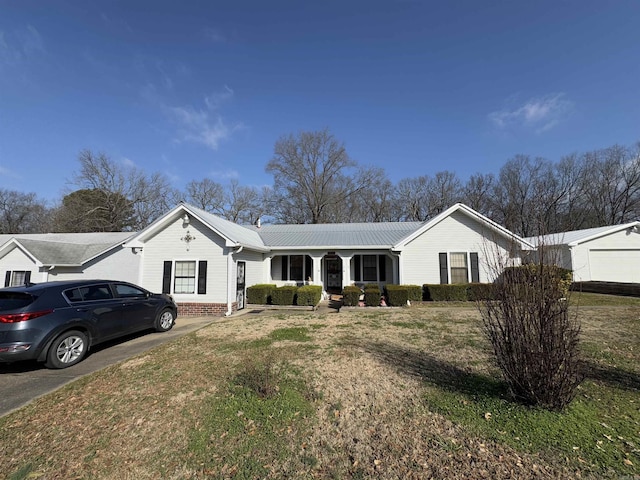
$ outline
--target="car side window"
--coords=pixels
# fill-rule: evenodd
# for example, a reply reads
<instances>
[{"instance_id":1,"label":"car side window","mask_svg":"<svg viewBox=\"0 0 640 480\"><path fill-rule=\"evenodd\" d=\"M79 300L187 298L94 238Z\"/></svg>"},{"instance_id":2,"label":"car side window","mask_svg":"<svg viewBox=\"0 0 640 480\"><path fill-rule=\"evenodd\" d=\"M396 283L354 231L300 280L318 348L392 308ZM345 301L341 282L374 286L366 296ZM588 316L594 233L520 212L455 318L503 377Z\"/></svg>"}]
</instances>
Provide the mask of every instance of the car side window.
<instances>
[{"instance_id":1,"label":"car side window","mask_svg":"<svg viewBox=\"0 0 640 480\"><path fill-rule=\"evenodd\" d=\"M104 284L99 285L93 285L79 288L81 294L84 301L101 300L109 299L113 298L111 291L108 285Z\"/></svg>"},{"instance_id":2,"label":"car side window","mask_svg":"<svg viewBox=\"0 0 640 480\"><path fill-rule=\"evenodd\" d=\"M76 302L80 302L83 300L82 295L80 291L80 289L76 288L68 290L67 290L63 292L68 301L72 303Z\"/></svg>"},{"instance_id":3,"label":"car side window","mask_svg":"<svg viewBox=\"0 0 640 480\"><path fill-rule=\"evenodd\" d=\"M131 285L125 284L115 284L115 289L118 296L121 297L135 298L146 297L146 292L142 290Z\"/></svg>"}]
</instances>

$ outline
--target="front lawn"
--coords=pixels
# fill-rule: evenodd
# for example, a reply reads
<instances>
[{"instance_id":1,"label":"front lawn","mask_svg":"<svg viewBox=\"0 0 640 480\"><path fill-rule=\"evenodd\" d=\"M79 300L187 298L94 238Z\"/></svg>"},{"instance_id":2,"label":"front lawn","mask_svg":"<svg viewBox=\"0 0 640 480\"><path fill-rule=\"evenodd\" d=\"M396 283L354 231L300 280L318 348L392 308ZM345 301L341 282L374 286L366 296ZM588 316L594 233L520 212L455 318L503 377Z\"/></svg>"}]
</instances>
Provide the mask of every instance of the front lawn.
<instances>
[{"instance_id":1,"label":"front lawn","mask_svg":"<svg viewBox=\"0 0 640 480\"><path fill-rule=\"evenodd\" d=\"M423 304L401 309L343 309L338 313L269 311L219 320L205 329L69 385L0 420L0 468L11 479L44 478L417 478L634 478L640 474L640 300L582 294L579 299L586 378L568 409L559 415L511 403L482 336L478 311L471 305Z\"/></svg>"}]
</instances>

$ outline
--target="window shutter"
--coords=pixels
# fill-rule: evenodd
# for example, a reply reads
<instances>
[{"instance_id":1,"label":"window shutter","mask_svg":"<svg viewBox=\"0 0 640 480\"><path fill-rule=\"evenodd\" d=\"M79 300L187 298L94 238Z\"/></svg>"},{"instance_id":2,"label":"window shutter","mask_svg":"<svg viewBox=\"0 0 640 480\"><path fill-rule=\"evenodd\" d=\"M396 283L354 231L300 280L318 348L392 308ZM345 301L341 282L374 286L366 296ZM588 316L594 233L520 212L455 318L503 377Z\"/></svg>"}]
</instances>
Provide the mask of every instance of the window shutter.
<instances>
[{"instance_id":1,"label":"window shutter","mask_svg":"<svg viewBox=\"0 0 640 480\"><path fill-rule=\"evenodd\" d=\"M162 288L162 293L171 293L171 283L172 265L172 261L164 261L163 273Z\"/></svg>"},{"instance_id":2,"label":"window shutter","mask_svg":"<svg viewBox=\"0 0 640 480\"><path fill-rule=\"evenodd\" d=\"M478 253L476 252L472 252L471 254L470 252L471 274L471 281L477 283L480 281L479 276L479 264Z\"/></svg>"},{"instance_id":3,"label":"window shutter","mask_svg":"<svg viewBox=\"0 0 640 480\"><path fill-rule=\"evenodd\" d=\"M383 282L387 281L386 280L386 255L380 255L378 256L378 260L379 266L378 264L379 272L379 280Z\"/></svg>"},{"instance_id":4,"label":"window shutter","mask_svg":"<svg viewBox=\"0 0 640 480\"><path fill-rule=\"evenodd\" d=\"M285 281L289 280L289 257L288 255L284 255L283 257L282 255L281 270L281 280Z\"/></svg>"},{"instance_id":5,"label":"window shutter","mask_svg":"<svg viewBox=\"0 0 640 480\"><path fill-rule=\"evenodd\" d=\"M359 282L361 281L361 255L355 255L354 258L354 270L355 268L354 277L354 281Z\"/></svg>"},{"instance_id":6,"label":"window shutter","mask_svg":"<svg viewBox=\"0 0 640 480\"><path fill-rule=\"evenodd\" d=\"M207 261L198 261L198 277L197 294L206 294L206 288L207 266Z\"/></svg>"},{"instance_id":7,"label":"window shutter","mask_svg":"<svg viewBox=\"0 0 640 480\"><path fill-rule=\"evenodd\" d=\"M26 271L25 274L24 280L24 284L26 285L30 283L31 271Z\"/></svg>"},{"instance_id":8,"label":"window shutter","mask_svg":"<svg viewBox=\"0 0 640 480\"><path fill-rule=\"evenodd\" d=\"M11 271L7 271L5 277L5 287L9 287L10 286L11 278Z\"/></svg>"},{"instance_id":9,"label":"window shutter","mask_svg":"<svg viewBox=\"0 0 640 480\"><path fill-rule=\"evenodd\" d=\"M305 259L305 273L306 277L302 280L307 280L307 278L311 277L313 281L313 265L312 258L306 254Z\"/></svg>"},{"instance_id":10,"label":"window shutter","mask_svg":"<svg viewBox=\"0 0 640 480\"><path fill-rule=\"evenodd\" d=\"M440 283L443 284L447 284L449 283L448 276L447 253L439 253L440 273Z\"/></svg>"}]
</instances>

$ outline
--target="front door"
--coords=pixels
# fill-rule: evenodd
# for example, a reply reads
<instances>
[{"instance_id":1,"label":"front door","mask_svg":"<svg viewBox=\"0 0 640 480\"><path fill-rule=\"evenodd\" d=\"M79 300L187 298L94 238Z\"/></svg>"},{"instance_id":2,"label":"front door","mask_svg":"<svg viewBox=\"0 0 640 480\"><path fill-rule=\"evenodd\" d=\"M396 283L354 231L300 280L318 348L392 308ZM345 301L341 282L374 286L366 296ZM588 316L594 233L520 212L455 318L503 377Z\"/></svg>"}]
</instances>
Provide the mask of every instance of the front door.
<instances>
[{"instance_id":1,"label":"front door","mask_svg":"<svg viewBox=\"0 0 640 480\"><path fill-rule=\"evenodd\" d=\"M326 287L327 292L332 293L341 293L342 289L342 259L338 257L325 257Z\"/></svg>"},{"instance_id":2,"label":"front door","mask_svg":"<svg viewBox=\"0 0 640 480\"><path fill-rule=\"evenodd\" d=\"M246 262L240 260L237 264L237 297L236 295L237 303L237 309L239 310L244 309L245 305L245 278Z\"/></svg>"}]
</instances>

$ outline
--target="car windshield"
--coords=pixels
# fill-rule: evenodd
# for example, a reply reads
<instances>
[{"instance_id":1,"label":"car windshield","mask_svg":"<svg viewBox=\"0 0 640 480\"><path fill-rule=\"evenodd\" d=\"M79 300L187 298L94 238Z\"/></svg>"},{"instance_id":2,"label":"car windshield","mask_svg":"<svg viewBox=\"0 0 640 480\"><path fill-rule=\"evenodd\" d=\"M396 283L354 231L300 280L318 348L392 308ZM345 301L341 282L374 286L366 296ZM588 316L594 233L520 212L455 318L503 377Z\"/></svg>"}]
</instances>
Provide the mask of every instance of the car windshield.
<instances>
[{"instance_id":1,"label":"car windshield","mask_svg":"<svg viewBox=\"0 0 640 480\"><path fill-rule=\"evenodd\" d=\"M5 311L19 309L24 307L30 304L34 301L35 297L27 293L19 292L0 292L0 311Z\"/></svg>"}]
</instances>

